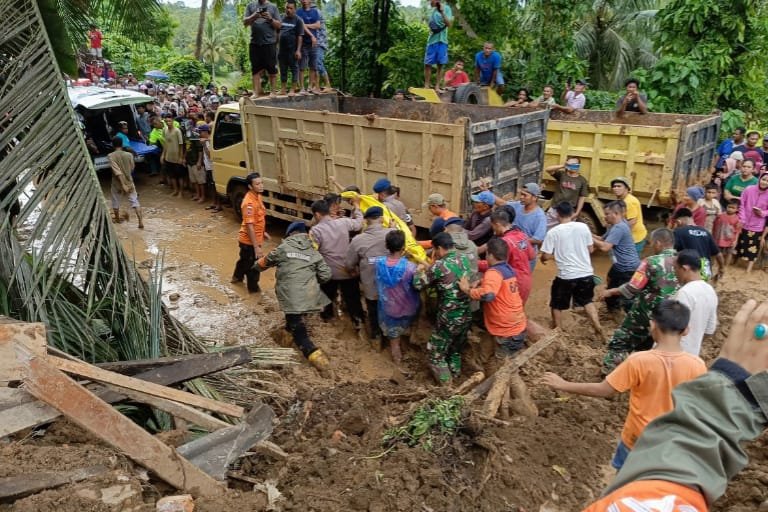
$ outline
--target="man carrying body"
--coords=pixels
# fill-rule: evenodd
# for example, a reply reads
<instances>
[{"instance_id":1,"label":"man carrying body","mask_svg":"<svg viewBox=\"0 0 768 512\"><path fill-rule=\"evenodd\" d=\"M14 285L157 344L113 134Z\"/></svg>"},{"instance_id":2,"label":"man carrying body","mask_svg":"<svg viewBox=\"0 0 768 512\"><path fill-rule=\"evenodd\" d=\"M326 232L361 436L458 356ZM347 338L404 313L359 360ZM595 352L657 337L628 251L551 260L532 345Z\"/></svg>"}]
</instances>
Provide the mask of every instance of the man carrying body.
<instances>
[{"instance_id":1,"label":"man carrying body","mask_svg":"<svg viewBox=\"0 0 768 512\"><path fill-rule=\"evenodd\" d=\"M504 80L501 71L501 54L494 50L494 45L490 42L485 42L483 46L483 50L477 53L475 57L475 66L474 79L482 86L489 86L494 87L498 90L502 89L504 85Z\"/></svg>"},{"instance_id":2,"label":"man carrying body","mask_svg":"<svg viewBox=\"0 0 768 512\"><path fill-rule=\"evenodd\" d=\"M558 104L551 105L551 109L570 114L578 110L584 109L586 102L586 97L584 93L587 86L586 80L577 80L573 89L571 89L570 82L566 83L561 99L565 103L565 107Z\"/></svg>"},{"instance_id":3,"label":"man carrying body","mask_svg":"<svg viewBox=\"0 0 768 512\"><path fill-rule=\"evenodd\" d=\"M127 195L130 206L134 209L138 220L138 228L143 229L144 227L141 209L138 201L137 192L132 177L132 173L135 165L133 155L123 150L122 145L122 140L116 136L113 140L113 150L108 156L109 161L112 172L111 193L111 197L114 220L117 224L121 222L120 211L120 202L123 194Z\"/></svg>"},{"instance_id":4,"label":"man carrying body","mask_svg":"<svg viewBox=\"0 0 768 512\"><path fill-rule=\"evenodd\" d=\"M422 207L427 207L431 215L435 217L432 225L430 228L430 234L433 236L439 232L445 227L444 222L451 218L458 217L457 214L448 209L444 195L437 193L433 193L428 196L427 202L422 205ZM431 238L430 240L420 241L417 243L426 249L431 248Z\"/></svg>"},{"instance_id":5,"label":"man carrying body","mask_svg":"<svg viewBox=\"0 0 768 512\"><path fill-rule=\"evenodd\" d=\"M526 303L532 287L532 277L530 267L530 261L536 258L536 253L524 232L512 224L515 217L515 211L510 207L505 207L495 210L491 215L491 224L494 235L482 249L487 255L487 246L495 238L499 238L505 242L508 248L506 261L515 272L516 281L520 297L523 303ZM483 260L478 264L480 272L484 272L489 268L490 262Z\"/></svg>"},{"instance_id":6,"label":"man carrying body","mask_svg":"<svg viewBox=\"0 0 768 512\"><path fill-rule=\"evenodd\" d=\"M434 86L437 91L442 92L440 85L442 80L443 68L448 62L448 27L451 26L453 17L450 6L441 2L441 0L430 0L431 11L428 22L430 33L427 44L424 61L424 88L431 88L432 65L436 65L437 69L436 81Z\"/></svg>"},{"instance_id":7,"label":"man carrying body","mask_svg":"<svg viewBox=\"0 0 768 512\"><path fill-rule=\"evenodd\" d=\"M704 335L713 335L717 327L717 319L718 297L713 287L701 278L701 260L695 251L689 249L678 252L675 262L674 267L680 287L674 298L688 307L691 312L690 322L688 326L688 332L683 336L681 343L683 350L695 356L699 355Z\"/></svg>"},{"instance_id":8,"label":"man carrying body","mask_svg":"<svg viewBox=\"0 0 768 512\"><path fill-rule=\"evenodd\" d=\"M627 358L630 353L640 350L647 350L652 347L653 341L649 331L650 314L654 307L664 299L670 297L677 291L678 283L674 268L676 253L673 247L675 237L670 229L660 228L651 233L650 245L654 255L643 259L629 282L617 288L607 289L601 294L601 298L622 296L627 299L634 299L632 306L618 329L616 329L608 343L606 354L603 361L603 371L606 375Z\"/></svg>"},{"instance_id":9,"label":"man carrying body","mask_svg":"<svg viewBox=\"0 0 768 512\"><path fill-rule=\"evenodd\" d=\"M629 180L624 177L618 177L611 180L611 188L617 199L623 201L625 205L625 216L627 223L631 228L632 237L638 254L641 254L646 242L647 230L643 221L641 206L639 201L635 196L630 193L631 189Z\"/></svg>"},{"instance_id":10,"label":"man carrying body","mask_svg":"<svg viewBox=\"0 0 768 512\"><path fill-rule=\"evenodd\" d=\"M314 248L312 242L307 235L306 225L302 222L294 222L287 227L286 236L280 244L257 262L258 270L264 270L271 267L277 267L275 282L275 293L286 320L286 330L292 335L294 342L311 364L324 373L329 367L329 361L322 351L315 346L309 337L304 320L305 315L319 311L328 304L329 300L321 290L320 284L328 281L331 277L331 271L320 254Z\"/></svg>"},{"instance_id":11,"label":"man carrying body","mask_svg":"<svg viewBox=\"0 0 768 512\"><path fill-rule=\"evenodd\" d=\"M359 275L363 293L366 302L369 325L369 339L372 345L380 348L381 334L377 313L378 309L378 296L375 278L375 264L378 257L385 256L389 253L385 244L386 235L394 229L384 228L382 224L383 208L376 206L372 206L366 210L363 216L367 225L362 233L352 238L347 251L344 264L350 275Z\"/></svg>"},{"instance_id":12,"label":"man carrying body","mask_svg":"<svg viewBox=\"0 0 768 512\"><path fill-rule=\"evenodd\" d=\"M648 113L647 102L647 96L644 94L639 92L639 83L637 79L633 78L629 78L625 83L626 93L616 101L616 110L617 117L622 117L627 112L636 112L642 114Z\"/></svg>"},{"instance_id":13,"label":"man carrying body","mask_svg":"<svg viewBox=\"0 0 768 512\"><path fill-rule=\"evenodd\" d=\"M471 196L473 211L466 225L469 239L479 246L485 244L493 234L491 226L491 213L496 200L495 195L491 192L486 190Z\"/></svg>"},{"instance_id":14,"label":"man carrying body","mask_svg":"<svg viewBox=\"0 0 768 512\"><path fill-rule=\"evenodd\" d=\"M589 193L588 181L580 174L581 170L581 162L579 157L572 156L567 158L565 164L550 166L544 170L551 175L556 181L555 191L550 204L554 206L564 201L570 203L574 211L574 218L578 218L583 208L586 198ZM547 228L550 229L558 224L558 218L557 214L551 206L547 213Z\"/></svg>"},{"instance_id":15,"label":"man carrying body","mask_svg":"<svg viewBox=\"0 0 768 512\"><path fill-rule=\"evenodd\" d=\"M270 239L265 230L266 224L266 211L261 196L264 190L263 181L259 173L252 173L247 176L248 190L241 203L242 221L238 241L240 251L238 260L235 267L231 283L240 283L247 278L247 288L250 293L260 293L259 280L259 272L253 268L255 261L263 256L263 242Z\"/></svg>"},{"instance_id":16,"label":"man carrying body","mask_svg":"<svg viewBox=\"0 0 768 512\"><path fill-rule=\"evenodd\" d=\"M439 385L449 385L453 377L458 377L461 373L461 353L466 341L471 324L470 298L460 288L460 280L465 277L471 278L468 258L457 254L452 237L447 233L441 233L432 238L434 254L438 260L425 271L421 271L414 279L414 283L417 288L434 287L437 292L437 316L436 325L430 337L427 347L430 369Z\"/></svg>"},{"instance_id":17,"label":"man carrying body","mask_svg":"<svg viewBox=\"0 0 768 512\"><path fill-rule=\"evenodd\" d=\"M415 236L416 230L412 217L403 202L399 200L394 192L394 188L389 180L385 178L381 178L374 183L373 188L374 194L379 201L388 208L410 228L412 234Z\"/></svg>"},{"instance_id":18,"label":"man carrying body","mask_svg":"<svg viewBox=\"0 0 768 512\"><path fill-rule=\"evenodd\" d=\"M246 8L243 21L244 25L251 27L251 38L249 48L249 57L252 69L253 99L258 99L262 92L261 83L261 77L264 70L268 74L270 86L270 96L274 96L276 92L277 56L276 45L278 32L281 27L280 17L277 7L268 0L254 0L249 3Z\"/></svg>"},{"instance_id":19,"label":"man carrying body","mask_svg":"<svg viewBox=\"0 0 768 512\"><path fill-rule=\"evenodd\" d=\"M547 233L541 248L541 262L545 263L550 260L555 260L558 269L557 275L552 284L550 304L553 328L562 328L562 311L570 309L571 305L584 308L597 334L602 336L603 332L599 321L596 307L593 302L594 288L594 273L590 256L594 248L591 232L585 224L572 221L575 216L572 205L566 200L554 206L559 219L560 224L554 227Z\"/></svg>"},{"instance_id":20,"label":"man carrying body","mask_svg":"<svg viewBox=\"0 0 768 512\"><path fill-rule=\"evenodd\" d=\"M345 262L350 244L349 232L360 232L363 225L363 215L359 207L359 196L350 199L354 208L351 217L339 217L335 218L330 215L330 205L324 200L315 201L311 207L316 223L310 230L310 237L332 271L332 278L320 286L331 301L322 311L321 316L325 321L330 321L334 316L334 309L333 305L340 290L344 302L356 329L360 330L363 326L364 316L361 303L359 280L351 275L345 266Z\"/></svg>"},{"instance_id":21,"label":"man carrying body","mask_svg":"<svg viewBox=\"0 0 768 512\"><path fill-rule=\"evenodd\" d=\"M607 289L618 288L631 280L640 263L639 257L633 241L630 228L627 222L623 217L624 211L619 200L607 203L603 209L608 230L603 238L592 234L594 245L603 252L611 252L612 264L607 276ZM617 297L609 297L605 300L608 311L617 311L621 306L627 312L631 306L631 301Z\"/></svg>"}]
</instances>

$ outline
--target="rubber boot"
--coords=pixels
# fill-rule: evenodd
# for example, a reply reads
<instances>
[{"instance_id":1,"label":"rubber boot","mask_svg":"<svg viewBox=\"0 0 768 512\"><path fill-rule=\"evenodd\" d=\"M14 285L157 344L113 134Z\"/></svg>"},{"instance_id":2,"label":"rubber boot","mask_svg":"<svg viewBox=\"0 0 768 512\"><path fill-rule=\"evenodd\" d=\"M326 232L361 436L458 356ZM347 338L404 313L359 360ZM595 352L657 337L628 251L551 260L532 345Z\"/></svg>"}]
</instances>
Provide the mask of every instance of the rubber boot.
<instances>
[{"instance_id":1,"label":"rubber boot","mask_svg":"<svg viewBox=\"0 0 768 512\"><path fill-rule=\"evenodd\" d=\"M323 352L319 349L317 349L308 356L308 362L322 373L328 371L330 367L330 363L328 359Z\"/></svg>"},{"instance_id":2,"label":"rubber boot","mask_svg":"<svg viewBox=\"0 0 768 512\"><path fill-rule=\"evenodd\" d=\"M121 223L122 221L121 217L120 216L120 211L118 207L117 209L113 209L113 222L116 223Z\"/></svg>"},{"instance_id":3,"label":"rubber boot","mask_svg":"<svg viewBox=\"0 0 768 512\"><path fill-rule=\"evenodd\" d=\"M143 219L142 214L142 212L140 207L135 207L137 208L134 208L138 221L138 228L140 229L144 229Z\"/></svg>"}]
</instances>

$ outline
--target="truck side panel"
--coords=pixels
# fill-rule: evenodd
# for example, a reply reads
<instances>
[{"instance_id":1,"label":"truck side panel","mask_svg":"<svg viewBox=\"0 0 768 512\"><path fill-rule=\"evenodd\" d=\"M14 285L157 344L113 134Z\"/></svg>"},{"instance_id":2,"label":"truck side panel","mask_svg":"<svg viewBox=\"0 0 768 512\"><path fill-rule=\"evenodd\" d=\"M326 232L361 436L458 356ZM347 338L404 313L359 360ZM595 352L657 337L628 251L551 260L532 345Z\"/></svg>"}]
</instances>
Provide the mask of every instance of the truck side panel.
<instances>
[{"instance_id":1,"label":"truck side panel","mask_svg":"<svg viewBox=\"0 0 768 512\"><path fill-rule=\"evenodd\" d=\"M718 141L721 122L721 116L707 118L697 122L685 125L682 128L676 167L672 189L680 191L693 183L706 183L710 180L709 171Z\"/></svg>"}]
</instances>

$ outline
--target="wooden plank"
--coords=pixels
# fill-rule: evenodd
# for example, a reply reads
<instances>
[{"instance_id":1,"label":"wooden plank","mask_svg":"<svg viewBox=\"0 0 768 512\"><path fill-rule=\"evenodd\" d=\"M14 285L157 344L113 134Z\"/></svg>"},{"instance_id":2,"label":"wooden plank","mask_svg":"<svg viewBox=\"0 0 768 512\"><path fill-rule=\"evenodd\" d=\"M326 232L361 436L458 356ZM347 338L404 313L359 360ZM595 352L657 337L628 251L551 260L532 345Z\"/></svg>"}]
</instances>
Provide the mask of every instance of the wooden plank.
<instances>
[{"instance_id":1,"label":"wooden plank","mask_svg":"<svg viewBox=\"0 0 768 512\"><path fill-rule=\"evenodd\" d=\"M16 342L23 343L29 350L38 355L45 355L47 346L45 327L43 323L28 323L15 321L4 317L4 321L0 325L0 386L4 386L9 382L23 379L25 368L19 362L14 349Z\"/></svg>"},{"instance_id":2,"label":"wooden plank","mask_svg":"<svg viewBox=\"0 0 768 512\"><path fill-rule=\"evenodd\" d=\"M56 420L61 415L57 410L39 401L35 401L9 408L5 410L0 410L0 437L6 436ZM162 385L169 385L199 377L205 374L219 371L228 367L231 361L219 358L212 366L200 367L196 361L185 361L147 371L133 377L135 378ZM114 403L126 400L125 396L105 388L94 390L96 396L109 403Z\"/></svg>"},{"instance_id":3,"label":"wooden plank","mask_svg":"<svg viewBox=\"0 0 768 512\"><path fill-rule=\"evenodd\" d=\"M198 407L207 410L235 417L242 417L244 413L243 407L213 400L182 391L104 370L80 361L74 361L48 356L50 363L60 370L103 383L111 384L141 392L154 396L171 400Z\"/></svg>"},{"instance_id":4,"label":"wooden plank","mask_svg":"<svg viewBox=\"0 0 768 512\"><path fill-rule=\"evenodd\" d=\"M35 401L34 397L24 390L20 388L14 388L0 387L0 411L23 404Z\"/></svg>"},{"instance_id":5,"label":"wooden plank","mask_svg":"<svg viewBox=\"0 0 768 512\"><path fill-rule=\"evenodd\" d=\"M215 431L232 425L187 405L154 396L138 391L109 384L107 387L125 396L134 401L144 403L210 431Z\"/></svg>"},{"instance_id":6,"label":"wooden plank","mask_svg":"<svg viewBox=\"0 0 768 512\"><path fill-rule=\"evenodd\" d=\"M253 359L247 347L236 347L216 352L201 354L190 354L149 359L100 363L95 365L102 369L119 373L132 375L156 368L187 361L193 366L199 368L207 373L207 367L215 367L218 372L221 368L221 362L230 361L227 367L238 366L248 363Z\"/></svg>"},{"instance_id":7,"label":"wooden plank","mask_svg":"<svg viewBox=\"0 0 768 512\"><path fill-rule=\"evenodd\" d=\"M217 482L201 471L171 448L152 436L85 388L56 368L50 358L35 357L29 354L25 362L28 368L27 376L24 380L28 390L39 399L54 407L74 422L110 445L122 451L125 455L153 472L168 484L196 495L213 496L222 494L224 490Z\"/></svg>"},{"instance_id":8,"label":"wooden plank","mask_svg":"<svg viewBox=\"0 0 768 512\"><path fill-rule=\"evenodd\" d=\"M9 477L0 478L0 500L13 500L37 493L44 490L59 487L66 484L78 482L92 477L100 475L108 471L106 467L101 465L97 465L89 467L66 471L61 471L39 472L31 474L26 474Z\"/></svg>"}]
</instances>

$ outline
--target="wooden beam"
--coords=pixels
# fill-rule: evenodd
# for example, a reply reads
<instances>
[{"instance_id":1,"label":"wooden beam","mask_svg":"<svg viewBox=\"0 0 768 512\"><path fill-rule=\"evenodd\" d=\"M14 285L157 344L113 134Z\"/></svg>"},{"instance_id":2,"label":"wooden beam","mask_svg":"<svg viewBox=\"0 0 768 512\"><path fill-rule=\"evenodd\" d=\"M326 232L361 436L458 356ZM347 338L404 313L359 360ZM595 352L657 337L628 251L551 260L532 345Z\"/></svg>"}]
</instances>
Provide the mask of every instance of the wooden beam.
<instances>
[{"instance_id":1,"label":"wooden beam","mask_svg":"<svg viewBox=\"0 0 768 512\"><path fill-rule=\"evenodd\" d=\"M110 445L120 450L130 458L153 472L168 484L196 495L213 496L222 494L225 490L218 483L172 449L151 435L55 367L51 358L36 357L30 354L24 362L27 366L27 376L24 380L28 390L39 399L54 407L77 424Z\"/></svg>"},{"instance_id":2,"label":"wooden beam","mask_svg":"<svg viewBox=\"0 0 768 512\"><path fill-rule=\"evenodd\" d=\"M38 355L45 355L47 346L45 327L43 323L32 323L20 322L4 317L0 325L0 386L5 386L8 382L22 380L26 369L19 362L15 352L15 343L22 343L30 351Z\"/></svg>"},{"instance_id":3,"label":"wooden beam","mask_svg":"<svg viewBox=\"0 0 768 512\"><path fill-rule=\"evenodd\" d=\"M14 388L0 387L0 411L26 403L35 401L36 399L24 390L20 388Z\"/></svg>"},{"instance_id":4,"label":"wooden beam","mask_svg":"<svg viewBox=\"0 0 768 512\"><path fill-rule=\"evenodd\" d=\"M230 424L187 405L183 404L130 389L109 384L106 386L136 402L144 403L203 428L211 432L231 426Z\"/></svg>"},{"instance_id":5,"label":"wooden beam","mask_svg":"<svg viewBox=\"0 0 768 512\"><path fill-rule=\"evenodd\" d=\"M237 347L215 352L200 354L190 354L149 359L100 363L96 364L98 368L123 374L134 375L138 373L181 362L189 362L191 366L196 368L205 374L220 370L223 363L230 367L243 365L252 361L252 357L247 347Z\"/></svg>"},{"instance_id":6,"label":"wooden beam","mask_svg":"<svg viewBox=\"0 0 768 512\"><path fill-rule=\"evenodd\" d=\"M182 391L104 370L83 362L69 360L48 356L49 362L59 370L107 384L111 384L141 392L154 396L171 400L198 407L207 410L235 417L242 417L244 413L244 408L235 405L213 400Z\"/></svg>"},{"instance_id":7,"label":"wooden beam","mask_svg":"<svg viewBox=\"0 0 768 512\"><path fill-rule=\"evenodd\" d=\"M61 415L57 410L39 401L35 400L30 403L26 403L0 411L0 438L20 431L56 420ZM222 359L217 362L216 366L202 367L195 361L184 361L137 374L134 378L163 385L170 385L199 377L208 373L212 373L228 368L230 362ZM102 387L97 390L93 390L98 397L109 403L114 403L126 400L125 396Z\"/></svg>"},{"instance_id":8,"label":"wooden beam","mask_svg":"<svg viewBox=\"0 0 768 512\"><path fill-rule=\"evenodd\" d=\"M96 465L89 467L66 471L60 471L38 472L31 474L24 474L10 477L0 478L0 500L13 500L45 490L55 488L70 483L78 482L96 476L101 475L109 470L103 465Z\"/></svg>"}]
</instances>

